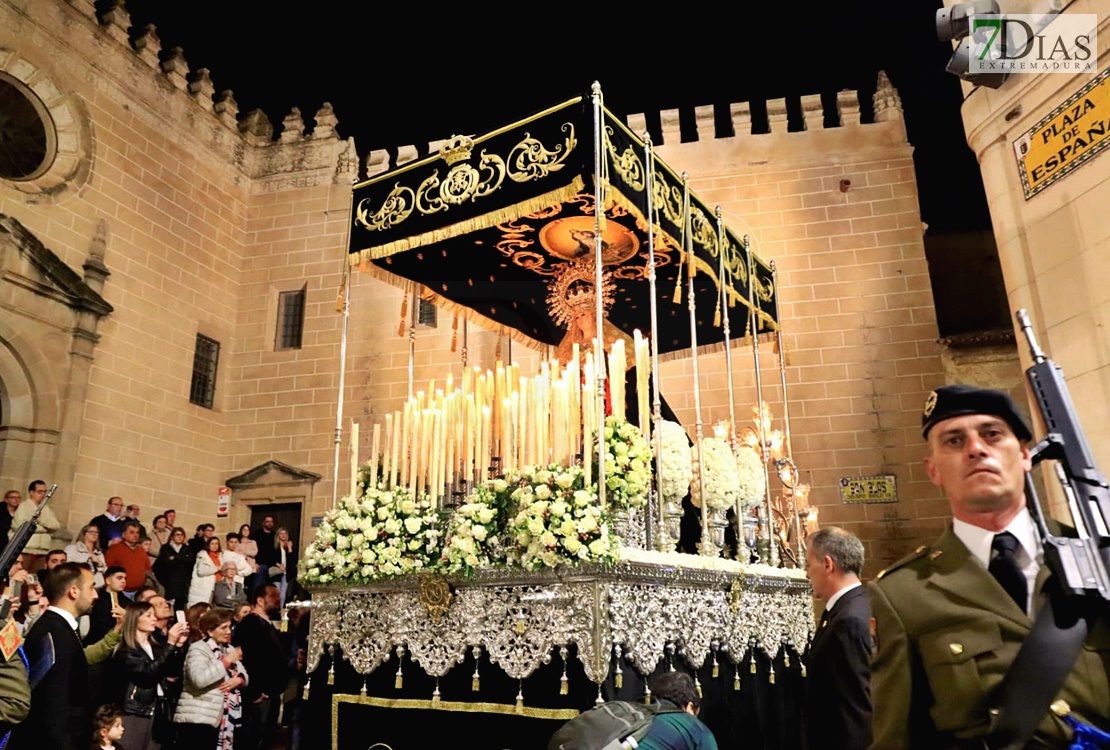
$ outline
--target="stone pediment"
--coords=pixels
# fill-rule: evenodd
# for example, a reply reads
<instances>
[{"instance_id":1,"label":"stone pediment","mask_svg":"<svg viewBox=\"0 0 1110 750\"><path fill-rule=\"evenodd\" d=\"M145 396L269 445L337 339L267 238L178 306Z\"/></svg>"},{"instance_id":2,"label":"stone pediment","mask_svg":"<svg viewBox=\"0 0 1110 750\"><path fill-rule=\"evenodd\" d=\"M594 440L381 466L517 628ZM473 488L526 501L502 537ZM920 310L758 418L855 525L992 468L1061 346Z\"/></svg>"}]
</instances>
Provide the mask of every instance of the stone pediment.
<instances>
[{"instance_id":1,"label":"stone pediment","mask_svg":"<svg viewBox=\"0 0 1110 750\"><path fill-rule=\"evenodd\" d=\"M250 487L292 485L308 484L313 485L322 478L319 474L296 468L275 460L270 460L225 481L228 487L236 490Z\"/></svg>"},{"instance_id":2,"label":"stone pediment","mask_svg":"<svg viewBox=\"0 0 1110 750\"><path fill-rule=\"evenodd\" d=\"M91 312L100 318L113 312L113 307L52 251L46 247L16 219L0 213L0 278L23 287L37 294L52 298L79 312Z\"/></svg>"}]
</instances>

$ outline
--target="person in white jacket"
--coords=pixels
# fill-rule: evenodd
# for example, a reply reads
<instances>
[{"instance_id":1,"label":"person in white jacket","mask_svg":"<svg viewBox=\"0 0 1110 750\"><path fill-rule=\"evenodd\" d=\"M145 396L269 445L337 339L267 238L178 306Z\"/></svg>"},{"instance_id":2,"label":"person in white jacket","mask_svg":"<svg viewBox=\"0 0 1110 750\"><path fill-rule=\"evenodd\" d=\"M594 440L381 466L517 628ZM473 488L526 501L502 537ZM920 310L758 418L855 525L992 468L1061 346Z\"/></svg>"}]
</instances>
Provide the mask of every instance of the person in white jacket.
<instances>
[{"instance_id":1,"label":"person in white jacket","mask_svg":"<svg viewBox=\"0 0 1110 750\"><path fill-rule=\"evenodd\" d=\"M198 552L195 561L187 599L187 606L200 602L211 603L214 587L223 565L222 554L218 537L213 537L208 540L207 549Z\"/></svg>"},{"instance_id":2,"label":"person in white jacket","mask_svg":"<svg viewBox=\"0 0 1110 750\"><path fill-rule=\"evenodd\" d=\"M242 712L238 698L240 689L250 679L241 661L242 653L240 648L229 646L231 635L231 611L217 608L210 610L200 618L199 627L205 637L192 643L186 656L183 687L173 720L177 730L177 747L206 748L230 747L233 740L233 730Z\"/></svg>"}]
</instances>

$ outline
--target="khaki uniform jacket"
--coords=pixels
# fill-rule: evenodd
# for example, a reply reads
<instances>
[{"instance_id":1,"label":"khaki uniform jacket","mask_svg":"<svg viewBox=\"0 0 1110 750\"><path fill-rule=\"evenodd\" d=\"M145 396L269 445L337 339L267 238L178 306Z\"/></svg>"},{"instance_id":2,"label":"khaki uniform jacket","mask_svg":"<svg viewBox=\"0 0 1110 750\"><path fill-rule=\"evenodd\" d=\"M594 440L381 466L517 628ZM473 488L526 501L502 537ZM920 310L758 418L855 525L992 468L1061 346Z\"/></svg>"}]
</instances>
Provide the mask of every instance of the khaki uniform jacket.
<instances>
[{"instance_id":1,"label":"khaki uniform jacket","mask_svg":"<svg viewBox=\"0 0 1110 750\"><path fill-rule=\"evenodd\" d=\"M985 736L991 728L990 696L998 688L1032 626L1032 618L1021 611L996 580L956 536L950 526L932 548L923 547L882 574L869 584L877 646L872 665L873 749L954 748L963 740ZM1110 731L1110 628L1105 618L1094 627L1058 697L1068 702L1077 718ZM1071 731L1060 717L1047 710L1029 747L1067 748ZM1037 581L1034 607L1043 600L1040 593L1049 569L1042 565Z\"/></svg>"}]
</instances>

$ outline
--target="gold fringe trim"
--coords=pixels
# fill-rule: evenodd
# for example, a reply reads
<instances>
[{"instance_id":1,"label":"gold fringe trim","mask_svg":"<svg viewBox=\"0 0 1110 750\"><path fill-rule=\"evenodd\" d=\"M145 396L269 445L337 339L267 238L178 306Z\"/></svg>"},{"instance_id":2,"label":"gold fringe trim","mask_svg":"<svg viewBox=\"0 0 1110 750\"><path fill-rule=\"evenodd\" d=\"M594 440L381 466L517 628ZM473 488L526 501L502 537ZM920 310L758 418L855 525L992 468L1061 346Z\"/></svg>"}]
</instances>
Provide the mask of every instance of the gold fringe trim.
<instances>
[{"instance_id":1,"label":"gold fringe trim","mask_svg":"<svg viewBox=\"0 0 1110 750\"><path fill-rule=\"evenodd\" d=\"M503 715L522 715L532 718L560 721L569 721L581 713L575 709L555 709L495 703L474 703L455 701L440 701L434 704L432 700L410 699L392 699L357 695L337 694L332 696L331 717L332 750L338 750L338 711L340 704L346 703L367 705L378 708L401 709L416 709L498 714Z\"/></svg>"},{"instance_id":2,"label":"gold fringe trim","mask_svg":"<svg viewBox=\"0 0 1110 750\"><path fill-rule=\"evenodd\" d=\"M583 191L585 184L581 176L576 176L571 184L530 199L435 230L399 239L385 244L362 249L349 254L349 265L357 265L362 271L373 260L378 260L399 253L415 249L514 220L567 201Z\"/></svg>"},{"instance_id":3,"label":"gold fringe trim","mask_svg":"<svg viewBox=\"0 0 1110 750\"><path fill-rule=\"evenodd\" d=\"M531 349L542 351L544 347L550 345L532 338L514 328L502 324L469 307L458 303L437 293L425 286L421 288L420 296L450 314L457 315L487 331L511 337L515 341ZM361 270L372 278L403 290L411 290L415 283L370 263Z\"/></svg>"}]
</instances>

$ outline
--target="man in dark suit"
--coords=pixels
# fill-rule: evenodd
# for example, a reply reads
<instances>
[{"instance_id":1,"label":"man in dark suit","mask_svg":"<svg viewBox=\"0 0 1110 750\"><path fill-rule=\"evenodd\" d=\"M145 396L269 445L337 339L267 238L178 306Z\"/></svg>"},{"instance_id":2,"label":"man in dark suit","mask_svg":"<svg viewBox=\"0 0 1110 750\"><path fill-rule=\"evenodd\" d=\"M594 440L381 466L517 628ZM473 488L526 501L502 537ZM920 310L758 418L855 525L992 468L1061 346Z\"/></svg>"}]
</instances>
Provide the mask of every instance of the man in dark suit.
<instances>
[{"instance_id":1,"label":"man in dark suit","mask_svg":"<svg viewBox=\"0 0 1110 750\"><path fill-rule=\"evenodd\" d=\"M841 750L866 750L871 742L870 658L871 654L870 617L871 612L867 593L859 578L864 562L864 549L860 540L846 530L825 526L809 537L806 555L806 571L815 595L825 606L808 654L805 709L805 733L809 749L834 748Z\"/></svg>"},{"instance_id":2,"label":"man in dark suit","mask_svg":"<svg viewBox=\"0 0 1110 750\"><path fill-rule=\"evenodd\" d=\"M49 638L53 646L53 664L32 691L30 712L26 719L14 728L8 750L69 750L87 747L91 719L89 714L91 701L88 666L78 631L78 618L89 612L96 596L92 571L77 563L65 563L55 569L46 583L44 594L51 604L29 631L24 648L34 673L41 659L46 658L45 644Z\"/></svg>"},{"instance_id":3,"label":"man in dark suit","mask_svg":"<svg viewBox=\"0 0 1110 750\"><path fill-rule=\"evenodd\" d=\"M105 512L92 518L89 522L100 530L99 540L102 549L106 551L108 547L119 543L122 537L124 501L119 497L111 497L108 502Z\"/></svg>"},{"instance_id":4,"label":"man in dark suit","mask_svg":"<svg viewBox=\"0 0 1110 750\"><path fill-rule=\"evenodd\" d=\"M983 746L993 724L992 700L1033 626L1033 616L1044 600L1044 585L1049 576L1040 537L1025 500L1025 480L1033 464L1029 448L1033 435L1007 393L963 385L940 387L927 398L922 417L923 436L929 445L924 462L929 478L946 496L954 518L934 546L924 546L878 575L868 586L876 627L876 653L872 665L874 748L907 750ZM1077 720L1110 732L1110 628L1104 615L1091 629L1050 710L1044 710L1028 748L1071 748L1074 732L1068 722Z\"/></svg>"}]
</instances>

